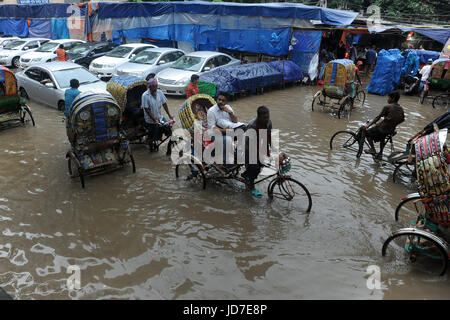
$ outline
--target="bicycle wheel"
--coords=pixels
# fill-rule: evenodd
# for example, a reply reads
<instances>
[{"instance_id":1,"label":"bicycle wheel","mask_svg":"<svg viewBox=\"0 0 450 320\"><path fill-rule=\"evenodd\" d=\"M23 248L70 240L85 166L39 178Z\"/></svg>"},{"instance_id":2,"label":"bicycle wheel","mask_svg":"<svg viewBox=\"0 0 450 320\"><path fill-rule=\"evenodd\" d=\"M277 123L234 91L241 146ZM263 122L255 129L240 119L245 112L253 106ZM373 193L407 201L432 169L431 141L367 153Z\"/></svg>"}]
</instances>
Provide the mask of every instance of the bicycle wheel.
<instances>
[{"instance_id":1,"label":"bicycle wheel","mask_svg":"<svg viewBox=\"0 0 450 320\"><path fill-rule=\"evenodd\" d=\"M26 120L26 117L28 113L28 117L29 116L33 126L35 126L35 122L33 117L31 111L28 106L25 106L20 112L20 117L22 124L25 124L26 121L30 121L28 120Z\"/></svg>"},{"instance_id":2,"label":"bicycle wheel","mask_svg":"<svg viewBox=\"0 0 450 320\"><path fill-rule=\"evenodd\" d=\"M358 91L355 97L354 102L354 107L363 107L365 101L366 95L365 96L365 91L361 90L359 91Z\"/></svg>"},{"instance_id":3,"label":"bicycle wheel","mask_svg":"<svg viewBox=\"0 0 450 320\"><path fill-rule=\"evenodd\" d=\"M428 94L424 91L423 90L420 94L420 96L419 100L420 104L423 104L427 95Z\"/></svg>"},{"instance_id":4,"label":"bicycle wheel","mask_svg":"<svg viewBox=\"0 0 450 320\"><path fill-rule=\"evenodd\" d=\"M312 105L312 111L319 110L323 103L322 102L323 96L321 92L318 95L313 98Z\"/></svg>"},{"instance_id":5,"label":"bicycle wheel","mask_svg":"<svg viewBox=\"0 0 450 320\"><path fill-rule=\"evenodd\" d=\"M402 184L410 188L414 188L417 180L417 176L416 172L415 165L414 163L408 163L407 161L399 164L395 167L393 174L393 182L395 183Z\"/></svg>"},{"instance_id":6,"label":"bicycle wheel","mask_svg":"<svg viewBox=\"0 0 450 320\"><path fill-rule=\"evenodd\" d=\"M399 217L406 218L406 217L411 218L415 217L420 212L423 216L425 212L425 208L422 202L417 202L415 201L421 198L419 194L420 193L413 193L401 199L400 203L397 206L395 212L395 221L399 221Z\"/></svg>"},{"instance_id":7,"label":"bicycle wheel","mask_svg":"<svg viewBox=\"0 0 450 320\"><path fill-rule=\"evenodd\" d=\"M177 179L180 179L186 182L186 183L190 183L201 184L203 189L206 189L206 179L202 166L197 164L178 164L175 168L175 174Z\"/></svg>"},{"instance_id":8,"label":"bicycle wheel","mask_svg":"<svg viewBox=\"0 0 450 320\"><path fill-rule=\"evenodd\" d=\"M439 240L436 236L424 231L408 228L410 231L400 231L395 233L384 242L382 249L382 256L388 258L391 270L395 272L405 274L411 272L418 272L433 275L443 275L446 271L448 263L448 254L446 248Z\"/></svg>"},{"instance_id":9,"label":"bicycle wheel","mask_svg":"<svg viewBox=\"0 0 450 320\"><path fill-rule=\"evenodd\" d=\"M356 152L358 152L359 149L359 145L356 139L356 136L354 132L350 131L339 131L334 134L330 140L330 150L350 149Z\"/></svg>"},{"instance_id":10,"label":"bicycle wheel","mask_svg":"<svg viewBox=\"0 0 450 320\"><path fill-rule=\"evenodd\" d=\"M282 178L277 178L270 183L268 187L268 193L269 197L279 209L285 212L294 211L302 213L306 213L310 212L312 205L312 201L311 196L307 188L303 184L292 178L288 177L280 177Z\"/></svg>"},{"instance_id":11,"label":"bicycle wheel","mask_svg":"<svg viewBox=\"0 0 450 320\"><path fill-rule=\"evenodd\" d=\"M442 107L446 108L448 109L450 105L450 95L448 94L440 94L433 99L432 104L433 108Z\"/></svg>"}]
</instances>

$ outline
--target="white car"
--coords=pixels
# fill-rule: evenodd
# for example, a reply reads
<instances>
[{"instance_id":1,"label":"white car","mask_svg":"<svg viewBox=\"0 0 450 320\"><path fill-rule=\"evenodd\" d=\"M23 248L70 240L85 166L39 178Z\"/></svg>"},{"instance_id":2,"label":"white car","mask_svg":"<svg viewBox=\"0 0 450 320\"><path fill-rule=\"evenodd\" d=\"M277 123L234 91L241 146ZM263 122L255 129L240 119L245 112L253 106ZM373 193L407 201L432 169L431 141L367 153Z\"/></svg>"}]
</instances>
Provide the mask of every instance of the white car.
<instances>
[{"instance_id":1,"label":"white car","mask_svg":"<svg viewBox=\"0 0 450 320\"><path fill-rule=\"evenodd\" d=\"M20 67L20 57L25 54L29 52L33 51L37 49L42 45L50 41L50 39L40 38L24 38L22 39L16 40L9 43L2 49L0 51L0 64L6 66L12 66L16 68Z\"/></svg>"},{"instance_id":2,"label":"white car","mask_svg":"<svg viewBox=\"0 0 450 320\"><path fill-rule=\"evenodd\" d=\"M20 40L20 38L16 37L1 37L0 40L0 48L2 48L7 44L15 40Z\"/></svg>"},{"instance_id":3,"label":"white car","mask_svg":"<svg viewBox=\"0 0 450 320\"><path fill-rule=\"evenodd\" d=\"M131 59L130 61L123 64L116 69L116 75L122 76L123 75L129 75L134 76L148 80L147 79L151 73L157 74L159 72L172 66L174 62L178 60L181 57L185 55L185 52L179 49L169 48L149 48L151 49L146 49Z\"/></svg>"},{"instance_id":4,"label":"white car","mask_svg":"<svg viewBox=\"0 0 450 320\"><path fill-rule=\"evenodd\" d=\"M24 54L20 59L20 64L21 68L26 68L32 65L45 62L49 62L53 61L57 59L56 50L59 46L59 45L63 44L66 51L69 50L77 45L86 42L82 40L64 39L60 40L53 40L46 43L34 51Z\"/></svg>"},{"instance_id":5,"label":"white car","mask_svg":"<svg viewBox=\"0 0 450 320\"><path fill-rule=\"evenodd\" d=\"M75 63L55 61L53 62L45 63L34 65L22 71L15 74L19 90L20 96L27 99L28 98L35 101L61 110L65 110L65 90L70 88L70 79L76 79L79 81L80 85L78 89L82 92L87 91L92 91L102 93L107 93L106 88L106 82L102 81L96 76L91 73L85 68Z\"/></svg>"},{"instance_id":6,"label":"white car","mask_svg":"<svg viewBox=\"0 0 450 320\"><path fill-rule=\"evenodd\" d=\"M133 57L138 54L142 51L148 48L155 48L156 46L150 44L138 43L131 43L118 46L109 52L105 55L92 61L89 66L89 70L100 78L108 78L112 77L115 72L117 67L124 63L128 61Z\"/></svg>"},{"instance_id":7,"label":"white car","mask_svg":"<svg viewBox=\"0 0 450 320\"><path fill-rule=\"evenodd\" d=\"M187 54L178 60L169 68L162 71L157 74L158 88L162 90L164 94L175 95L186 95L186 88L193 74L200 75L222 66L240 65L241 61L223 53L208 51L198 51Z\"/></svg>"}]
</instances>

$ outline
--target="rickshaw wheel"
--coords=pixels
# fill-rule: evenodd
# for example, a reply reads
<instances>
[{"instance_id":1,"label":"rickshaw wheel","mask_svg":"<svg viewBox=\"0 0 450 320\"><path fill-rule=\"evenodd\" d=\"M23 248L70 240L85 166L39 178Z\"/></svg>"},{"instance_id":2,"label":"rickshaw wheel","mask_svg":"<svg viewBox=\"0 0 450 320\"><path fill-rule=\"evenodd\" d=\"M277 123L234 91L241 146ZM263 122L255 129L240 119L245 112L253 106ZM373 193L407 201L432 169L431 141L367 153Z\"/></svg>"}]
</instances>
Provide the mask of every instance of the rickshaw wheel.
<instances>
[{"instance_id":1,"label":"rickshaw wheel","mask_svg":"<svg viewBox=\"0 0 450 320\"><path fill-rule=\"evenodd\" d=\"M136 167L133 155L130 153L130 159L132 166L133 173L136 173Z\"/></svg>"},{"instance_id":2,"label":"rickshaw wheel","mask_svg":"<svg viewBox=\"0 0 450 320\"><path fill-rule=\"evenodd\" d=\"M363 107L365 100L366 97L365 92L364 90L359 90L356 94L354 101L354 107Z\"/></svg>"},{"instance_id":3,"label":"rickshaw wheel","mask_svg":"<svg viewBox=\"0 0 450 320\"><path fill-rule=\"evenodd\" d=\"M341 105L338 111L338 118L340 119L343 114L347 114L348 119L349 118L351 114L352 104L351 100L352 99L348 98L344 100L344 101Z\"/></svg>"},{"instance_id":4,"label":"rickshaw wheel","mask_svg":"<svg viewBox=\"0 0 450 320\"><path fill-rule=\"evenodd\" d=\"M410 216L410 215L417 216L417 210L418 210L420 214L425 214L425 211L423 203L419 202L418 202L414 204L415 201L421 198L419 194L416 195L401 201L397 206L395 212L395 221L399 220L400 213L403 216L407 215Z\"/></svg>"},{"instance_id":5,"label":"rickshaw wheel","mask_svg":"<svg viewBox=\"0 0 450 320\"><path fill-rule=\"evenodd\" d=\"M314 112L315 106L317 110L320 105L322 101L321 100L321 96L323 99L323 95L321 91L318 95L313 98L312 105L312 112L313 110Z\"/></svg>"},{"instance_id":6,"label":"rickshaw wheel","mask_svg":"<svg viewBox=\"0 0 450 320\"><path fill-rule=\"evenodd\" d=\"M433 108L440 107L444 107L449 108L450 102L450 95L448 94L440 94L435 97L432 102L432 106Z\"/></svg>"},{"instance_id":7,"label":"rickshaw wheel","mask_svg":"<svg viewBox=\"0 0 450 320\"><path fill-rule=\"evenodd\" d=\"M282 177L274 179L268 186L268 193L269 199L273 201L279 198L278 205L286 211L291 210L299 211L302 213L309 213L311 209L312 205L312 199L310 194L307 188L303 184L296 180L292 178L288 177ZM288 205L288 208L284 207Z\"/></svg>"},{"instance_id":8,"label":"rickshaw wheel","mask_svg":"<svg viewBox=\"0 0 450 320\"><path fill-rule=\"evenodd\" d=\"M22 124L26 124L25 123L26 114L28 114L31 120L33 126L35 126L35 122L31 112L28 106L25 106L21 111L20 115L20 119L22 123Z\"/></svg>"},{"instance_id":9,"label":"rickshaw wheel","mask_svg":"<svg viewBox=\"0 0 450 320\"><path fill-rule=\"evenodd\" d=\"M197 164L177 164L175 168L175 174L177 179L185 177L187 179L185 180L190 180L194 182L201 182L202 184L202 188L206 190L206 179L205 174L201 165ZM194 167L198 171L196 177L189 179L188 178L191 174Z\"/></svg>"},{"instance_id":10,"label":"rickshaw wheel","mask_svg":"<svg viewBox=\"0 0 450 320\"><path fill-rule=\"evenodd\" d=\"M339 131L334 134L330 140L330 150L336 149L347 148L348 148L354 145L359 147L357 142L355 133L351 131Z\"/></svg>"},{"instance_id":11,"label":"rickshaw wheel","mask_svg":"<svg viewBox=\"0 0 450 320\"><path fill-rule=\"evenodd\" d=\"M422 91L420 95L419 101L421 105L422 103L423 105L426 95L427 97L427 93L425 93L425 91Z\"/></svg>"},{"instance_id":12,"label":"rickshaw wheel","mask_svg":"<svg viewBox=\"0 0 450 320\"><path fill-rule=\"evenodd\" d=\"M404 184L409 185L413 183L417 180L417 175L415 170L415 166L413 163L409 163L406 161L397 165L394 170L393 175L393 182L396 183L400 183Z\"/></svg>"},{"instance_id":13,"label":"rickshaw wheel","mask_svg":"<svg viewBox=\"0 0 450 320\"><path fill-rule=\"evenodd\" d=\"M20 88L19 91L20 98L21 97L25 99L29 99L29 97L25 89L24 88Z\"/></svg>"},{"instance_id":14,"label":"rickshaw wheel","mask_svg":"<svg viewBox=\"0 0 450 320\"><path fill-rule=\"evenodd\" d=\"M384 242L382 249L382 256L392 259L392 263L395 268L401 270L405 268L417 270L422 273L427 273L433 275L437 275L441 276L445 274L448 264L448 254L445 248L431 237L423 233L425 232L410 231L406 232L399 232L392 235Z\"/></svg>"}]
</instances>

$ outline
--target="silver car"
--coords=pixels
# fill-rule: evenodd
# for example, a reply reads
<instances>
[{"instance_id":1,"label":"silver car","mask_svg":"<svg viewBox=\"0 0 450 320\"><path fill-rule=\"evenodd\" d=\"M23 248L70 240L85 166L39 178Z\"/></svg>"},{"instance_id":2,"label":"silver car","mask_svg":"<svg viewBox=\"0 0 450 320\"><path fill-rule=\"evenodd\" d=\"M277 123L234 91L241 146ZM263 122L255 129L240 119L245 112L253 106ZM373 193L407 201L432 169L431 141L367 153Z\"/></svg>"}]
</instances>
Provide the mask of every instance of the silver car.
<instances>
[{"instance_id":1,"label":"silver car","mask_svg":"<svg viewBox=\"0 0 450 320\"><path fill-rule=\"evenodd\" d=\"M19 91L20 95L25 98L29 98L39 103L63 110L65 109L65 90L70 88L70 79L77 79L80 84L78 90L82 91L106 92L106 83L99 79L85 68L77 64L69 62L57 62L44 63L31 66L24 70L15 74L17 79Z\"/></svg>"},{"instance_id":2,"label":"silver car","mask_svg":"<svg viewBox=\"0 0 450 320\"><path fill-rule=\"evenodd\" d=\"M172 48L152 48L150 49L146 49L131 59L130 61L123 64L116 69L116 75L130 75L142 78L147 79L151 73L157 74L159 72L170 67L181 57L185 55L185 52L181 50Z\"/></svg>"},{"instance_id":3,"label":"silver car","mask_svg":"<svg viewBox=\"0 0 450 320\"><path fill-rule=\"evenodd\" d=\"M158 86L165 94L172 95L186 95L186 88L192 75L196 74L200 75L206 72L208 72L222 66L239 65L241 62L224 53L208 51L198 51L187 54L178 60L169 68L162 71L157 74Z\"/></svg>"}]
</instances>

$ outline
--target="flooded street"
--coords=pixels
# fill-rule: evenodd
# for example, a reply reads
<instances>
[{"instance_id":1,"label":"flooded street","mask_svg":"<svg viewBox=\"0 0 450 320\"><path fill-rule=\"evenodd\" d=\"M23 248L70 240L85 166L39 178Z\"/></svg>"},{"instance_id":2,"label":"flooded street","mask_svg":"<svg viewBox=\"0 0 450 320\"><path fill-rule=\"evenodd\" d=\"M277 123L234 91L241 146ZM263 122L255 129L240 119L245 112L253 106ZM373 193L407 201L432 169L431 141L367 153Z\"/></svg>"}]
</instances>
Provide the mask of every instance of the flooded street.
<instances>
[{"instance_id":1,"label":"flooded street","mask_svg":"<svg viewBox=\"0 0 450 320\"><path fill-rule=\"evenodd\" d=\"M284 211L267 200L267 182L260 190L265 197L256 200L240 185L210 185L205 189L176 179L173 166L163 146L158 153L150 153L145 146L132 146L137 168L135 175L130 166L108 174L86 178L86 188L82 190L79 180L69 178L65 155L70 148L61 111L30 102L36 124L0 131L0 285L15 299L349 299L431 299L450 298L450 281L447 275L439 278L395 269L380 255L383 241L395 230L406 226L414 216L394 220L394 211L401 197L417 191L392 183L393 166L374 163L370 156L363 154L359 162L351 151L329 151L329 140L335 131L348 129L355 130L366 121L375 117L386 103L387 97L367 95L365 106L354 111L349 119L341 119L322 111L311 111L312 96L320 88L295 86L259 95L246 97L230 102L240 121L247 122L256 116L256 108L261 105L269 107L274 128L280 129L280 150L291 156L292 166L291 175L305 185L311 193L313 204L310 215ZM400 103L405 109L405 122L398 127L394 142L396 150L403 150L407 140L445 110L433 109L430 102L420 106L418 97L401 96ZM81 270L81 290L68 290L66 283L69 265L78 265ZM377 264L381 269L381 290L367 288L367 267ZM178 109L184 100L169 98L168 105L179 126ZM389 144L384 153L389 154Z\"/></svg>"}]
</instances>

